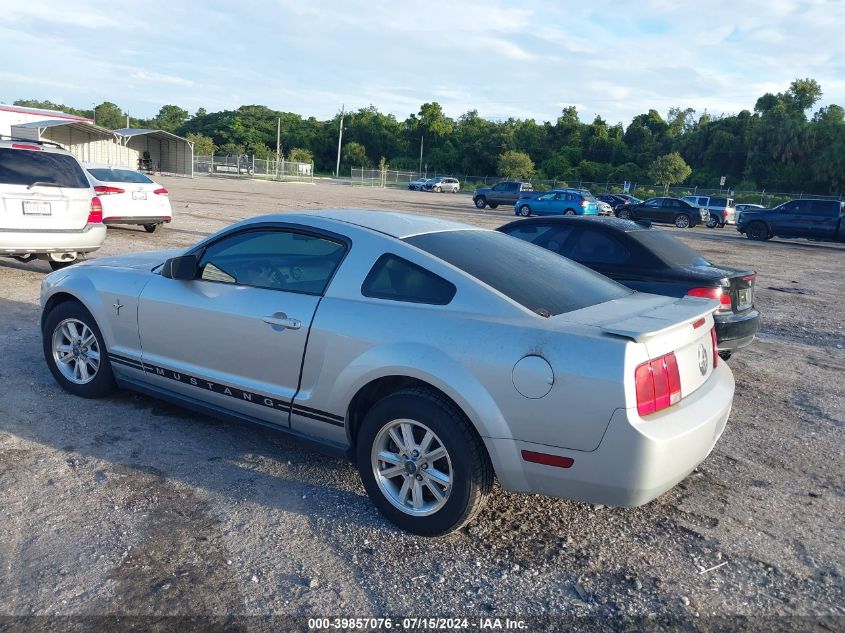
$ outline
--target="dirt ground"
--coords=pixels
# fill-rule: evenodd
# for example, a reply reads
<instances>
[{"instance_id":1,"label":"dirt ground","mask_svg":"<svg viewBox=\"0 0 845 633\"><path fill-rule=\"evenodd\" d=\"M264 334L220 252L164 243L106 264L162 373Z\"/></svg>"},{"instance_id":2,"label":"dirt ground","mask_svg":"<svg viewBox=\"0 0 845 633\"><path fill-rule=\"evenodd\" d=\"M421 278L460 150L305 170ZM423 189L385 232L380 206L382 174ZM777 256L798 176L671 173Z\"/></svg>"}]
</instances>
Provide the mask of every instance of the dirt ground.
<instances>
[{"instance_id":1,"label":"dirt ground","mask_svg":"<svg viewBox=\"0 0 845 633\"><path fill-rule=\"evenodd\" d=\"M610 508L496 490L483 514L469 528L447 538L425 539L402 533L383 520L365 496L354 466L271 431L220 422L126 391L97 402L75 398L58 389L41 356L38 296L47 265L0 261L0 615L145 616L358 616L585 617L594 623L618 616L670 618L745 616L748 623L769 616L822 631L845 628L845 329L845 247L799 240L752 243L729 228L669 230L713 260L758 270L757 303L763 318L759 340L729 361L738 383L732 416L720 443L695 474L655 501L638 509ZM469 196L361 188L331 184L286 184L216 178L162 179L173 200L174 222L153 235L136 228L112 228L100 255L189 245L236 220L270 211L344 207L390 209L435 215L495 228L512 217L510 208L476 211Z\"/></svg>"}]
</instances>

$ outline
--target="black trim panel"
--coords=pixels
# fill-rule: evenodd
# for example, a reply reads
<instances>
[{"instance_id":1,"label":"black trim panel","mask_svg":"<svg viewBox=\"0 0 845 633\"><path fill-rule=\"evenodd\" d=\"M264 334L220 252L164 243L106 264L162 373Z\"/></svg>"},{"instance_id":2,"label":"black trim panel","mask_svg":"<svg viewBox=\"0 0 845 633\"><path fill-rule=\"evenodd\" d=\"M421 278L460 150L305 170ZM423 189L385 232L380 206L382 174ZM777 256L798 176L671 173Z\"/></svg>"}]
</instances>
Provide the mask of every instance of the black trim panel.
<instances>
[{"instance_id":1,"label":"black trim panel","mask_svg":"<svg viewBox=\"0 0 845 633\"><path fill-rule=\"evenodd\" d=\"M291 405L292 402L271 397L197 377L109 352L110 362L139 370L215 393L228 396L239 400L285 412L292 412L300 416L341 427L345 425L343 417L316 409L296 404Z\"/></svg>"}]
</instances>

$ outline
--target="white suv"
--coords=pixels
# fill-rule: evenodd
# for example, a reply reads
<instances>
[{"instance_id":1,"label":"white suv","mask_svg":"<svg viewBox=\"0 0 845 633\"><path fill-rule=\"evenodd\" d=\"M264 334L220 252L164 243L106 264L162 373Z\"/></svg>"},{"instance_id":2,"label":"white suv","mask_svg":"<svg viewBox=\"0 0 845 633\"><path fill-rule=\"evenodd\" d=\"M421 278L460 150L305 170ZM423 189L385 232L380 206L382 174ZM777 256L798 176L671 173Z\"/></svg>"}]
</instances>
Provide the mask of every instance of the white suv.
<instances>
[{"instance_id":1,"label":"white suv","mask_svg":"<svg viewBox=\"0 0 845 633\"><path fill-rule=\"evenodd\" d=\"M58 145L45 142L25 140L0 140L0 256L9 256L26 262L37 258L47 260L54 270L73 264L81 255L101 248L106 236L106 228L102 221L102 206L77 159Z\"/></svg>"}]
</instances>

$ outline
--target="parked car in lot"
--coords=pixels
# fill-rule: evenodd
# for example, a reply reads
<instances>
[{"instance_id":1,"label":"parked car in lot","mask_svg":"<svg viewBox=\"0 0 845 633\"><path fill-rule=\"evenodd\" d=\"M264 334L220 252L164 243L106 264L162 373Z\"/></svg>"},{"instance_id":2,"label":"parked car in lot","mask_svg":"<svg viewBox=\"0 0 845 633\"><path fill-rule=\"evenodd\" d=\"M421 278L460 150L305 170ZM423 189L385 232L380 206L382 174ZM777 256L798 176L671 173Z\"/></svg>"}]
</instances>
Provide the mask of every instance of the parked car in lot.
<instances>
[{"instance_id":1,"label":"parked car in lot","mask_svg":"<svg viewBox=\"0 0 845 633\"><path fill-rule=\"evenodd\" d=\"M578 262L634 290L655 294L679 297L687 295L711 298L720 301L714 317L720 356L726 359L734 352L752 343L759 326L759 313L754 306L755 271L712 263L665 231L651 227L648 223L638 223L626 220L593 217L583 220L572 218L540 218L514 221L499 228L501 232L527 241Z\"/></svg>"},{"instance_id":2,"label":"parked car in lot","mask_svg":"<svg viewBox=\"0 0 845 633\"><path fill-rule=\"evenodd\" d=\"M125 168L102 165L84 164L88 178L101 202L103 210L103 224L108 225L142 225L147 232L152 233L163 224L172 221L172 210L168 190L141 172Z\"/></svg>"},{"instance_id":3,"label":"parked car in lot","mask_svg":"<svg viewBox=\"0 0 845 633\"><path fill-rule=\"evenodd\" d=\"M24 140L0 140L0 256L9 256L24 261L43 259L55 270L73 263L81 256L101 248L106 236L106 229L102 222L102 206L76 158L56 144Z\"/></svg>"},{"instance_id":4,"label":"parked car in lot","mask_svg":"<svg viewBox=\"0 0 845 633\"><path fill-rule=\"evenodd\" d=\"M489 205L493 209L497 208L500 204L509 205L514 205L519 198L522 192L529 192L533 191L533 187L531 183L518 181L502 181L489 188L480 188L475 191L473 195L473 202L477 208L482 209Z\"/></svg>"},{"instance_id":5,"label":"parked car in lot","mask_svg":"<svg viewBox=\"0 0 845 633\"><path fill-rule=\"evenodd\" d=\"M709 216L706 221L706 225L710 228L723 227L727 224L736 224L735 214L736 212L733 199L728 197L691 195L692 196L683 196L681 199L698 208L705 209L709 212Z\"/></svg>"},{"instance_id":6,"label":"parked car in lot","mask_svg":"<svg viewBox=\"0 0 845 633\"><path fill-rule=\"evenodd\" d=\"M736 223L739 223L742 212L746 210L762 209L766 208L762 205L749 203L740 203L735 206L735 210Z\"/></svg>"},{"instance_id":7,"label":"parked car in lot","mask_svg":"<svg viewBox=\"0 0 845 633\"><path fill-rule=\"evenodd\" d=\"M845 203L839 200L829 199L796 199L784 203L772 209L744 210L736 227L738 231L753 240L767 240L773 237L801 237L820 240L845 241Z\"/></svg>"},{"instance_id":8,"label":"parked car in lot","mask_svg":"<svg viewBox=\"0 0 845 633\"><path fill-rule=\"evenodd\" d=\"M460 189L460 183L456 178L446 177L437 177L427 181L424 185L425 190L439 193L444 192L458 193Z\"/></svg>"},{"instance_id":9,"label":"parked car in lot","mask_svg":"<svg viewBox=\"0 0 845 633\"><path fill-rule=\"evenodd\" d=\"M429 536L455 530L476 516L496 477L504 489L620 505L641 505L674 486L707 457L726 425L735 389L731 370L716 355L712 313L719 302L695 297L674 298L637 293L572 261L498 232L422 216L384 212L327 210L262 216L237 223L185 250L139 253L98 259L46 277L41 288L43 351L50 370L63 389L82 397L101 397L120 385L221 417L257 423L316 441L356 461L366 491L384 515L404 529Z\"/></svg>"},{"instance_id":10,"label":"parked car in lot","mask_svg":"<svg viewBox=\"0 0 845 633\"><path fill-rule=\"evenodd\" d=\"M600 200L597 200L598 211L599 215L609 216L613 216L614 214L612 206L608 203Z\"/></svg>"},{"instance_id":11,"label":"parked car in lot","mask_svg":"<svg viewBox=\"0 0 845 633\"><path fill-rule=\"evenodd\" d=\"M607 204L614 210L618 207L629 203L629 201L619 195L613 194L602 194L594 196L598 200Z\"/></svg>"},{"instance_id":12,"label":"parked car in lot","mask_svg":"<svg viewBox=\"0 0 845 633\"><path fill-rule=\"evenodd\" d=\"M423 187L428 180L428 178L418 178L408 183L408 189L413 190L422 191Z\"/></svg>"},{"instance_id":13,"label":"parked car in lot","mask_svg":"<svg viewBox=\"0 0 845 633\"><path fill-rule=\"evenodd\" d=\"M533 215L598 215L598 207L597 202L589 192L584 190L562 189L557 189L543 193L521 192L519 197L514 206L514 211L516 215L528 216Z\"/></svg>"},{"instance_id":14,"label":"parked car in lot","mask_svg":"<svg viewBox=\"0 0 845 633\"><path fill-rule=\"evenodd\" d=\"M619 207L616 211L616 216L623 219L640 220L648 220L654 222L674 224L677 228L690 228L708 220L710 216L709 211L695 207L683 200L669 197L655 197L638 204Z\"/></svg>"}]
</instances>

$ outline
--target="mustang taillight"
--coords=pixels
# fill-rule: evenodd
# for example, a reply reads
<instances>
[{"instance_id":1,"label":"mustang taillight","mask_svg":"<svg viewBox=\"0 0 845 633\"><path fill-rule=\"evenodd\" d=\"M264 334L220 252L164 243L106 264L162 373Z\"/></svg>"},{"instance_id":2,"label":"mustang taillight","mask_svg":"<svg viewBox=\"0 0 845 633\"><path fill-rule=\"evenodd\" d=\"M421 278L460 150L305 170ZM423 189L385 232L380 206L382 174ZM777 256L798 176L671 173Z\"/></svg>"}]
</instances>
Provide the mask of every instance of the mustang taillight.
<instances>
[{"instance_id":1,"label":"mustang taillight","mask_svg":"<svg viewBox=\"0 0 845 633\"><path fill-rule=\"evenodd\" d=\"M640 364L635 371L635 379L637 403L637 410L640 415L647 415L659 411L679 402L681 398L680 377L677 361L674 352L672 352L653 360Z\"/></svg>"},{"instance_id":2,"label":"mustang taillight","mask_svg":"<svg viewBox=\"0 0 845 633\"><path fill-rule=\"evenodd\" d=\"M125 190L121 188L109 186L95 186L94 189L97 195L108 195L121 194L125 193Z\"/></svg>"},{"instance_id":3,"label":"mustang taillight","mask_svg":"<svg viewBox=\"0 0 845 633\"><path fill-rule=\"evenodd\" d=\"M687 293L688 296L700 297L718 300L721 304L717 311L730 311L732 308L732 304L730 294L725 292L722 287L708 287L704 288L692 288Z\"/></svg>"},{"instance_id":4,"label":"mustang taillight","mask_svg":"<svg viewBox=\"0 0 845 633\"><path fill-rule=\"evenodd\" d=\"M101 201L96 196L91 199L89 215L86 223L102 223L103 219L103 211Z\"/></svg>"},{"instance_id":5,"label":"mustang taillight","mask_svg":"<svg viewBox=\"0 0 845 633\"><path fill-rule=\"evenodd\" d=\"M167 196L169 191L165 188L160 188L153 191L153 193L157 195L162 195Z\"/></svg>"},{"instance_id":6,"label":"mustang taillight","mask_svg":"<svg viewBox=\"0 0 845 633\"><path fill-rule=\"evenodd\" d=\"M718 365L719 356L718 353L718 342L716 330L715 325L711 330L712 345L713 359L713 364L714 370Z\"/></svg>"}]
</instances>

